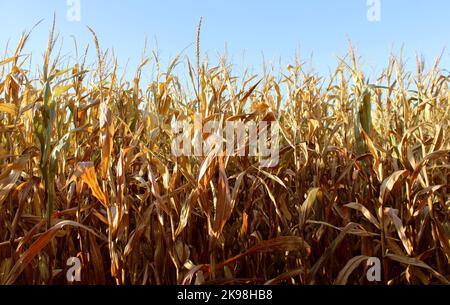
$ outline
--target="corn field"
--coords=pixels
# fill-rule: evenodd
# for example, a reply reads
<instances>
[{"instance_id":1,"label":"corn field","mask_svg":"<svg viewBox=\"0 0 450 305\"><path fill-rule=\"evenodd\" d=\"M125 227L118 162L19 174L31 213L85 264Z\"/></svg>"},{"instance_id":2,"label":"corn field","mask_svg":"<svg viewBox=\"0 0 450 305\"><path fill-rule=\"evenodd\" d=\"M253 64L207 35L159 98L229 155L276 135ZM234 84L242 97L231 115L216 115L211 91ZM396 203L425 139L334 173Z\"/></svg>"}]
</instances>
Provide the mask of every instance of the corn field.
<instances>
[{"instance_id":1,"label":"corn field","mask_svg":"<svg viewBox=\"0 0 450 305\"><path fill-rule=\"evenodd\" d=\"M81 259L81 284L145 285L180 284L450 284L450 137L450 76L438 60L428 69L420 59L410 72L401 57L391 56L377 77L369 81L353 48L336 62L336 68L329 76L305 71L302 62L291 63L279 73L269 68L264 75L233 75L233 67L225 57L214 67L201 55L199 38L196 57L192 62L178 55L163 71L156 53L144 56L131 81L119 76L117 58L102 49L95 32L91 30L96 57L90 66L86 63L87 49L76 63L68 65L55 50L55 35L52 29L40 68L30 69L30 56L22 52L30 34L22 35L13 56L0 57L0 284L66 284L67 261L71 256ZM199 113L204 120L273 122L280 126L278 165L268 168L259 167L258 157L217 154L202 156L173 156L171 144L177 135L171 126L174 120L191 121ZM366 260L371 257L380 258L382 278L380 282L368 282ZM149 82L142 80L143 69L154 71ZM175 73L182 61L185 65L184 76ZM204 141L210 133L200 131ZM191 135L198 133L192 124Z\"/></svg>"}]
</instances>

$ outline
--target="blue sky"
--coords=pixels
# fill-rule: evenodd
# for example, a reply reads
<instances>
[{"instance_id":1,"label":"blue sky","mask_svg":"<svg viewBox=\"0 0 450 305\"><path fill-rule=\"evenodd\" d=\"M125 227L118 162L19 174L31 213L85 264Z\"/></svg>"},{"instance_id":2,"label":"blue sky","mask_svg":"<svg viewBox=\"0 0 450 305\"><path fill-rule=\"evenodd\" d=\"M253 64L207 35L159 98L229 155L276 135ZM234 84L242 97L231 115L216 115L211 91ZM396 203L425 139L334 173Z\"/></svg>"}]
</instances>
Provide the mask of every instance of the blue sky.
<instances>
[{"instance_id":1,"label":"blue sky","mask_svg":"<svg viewBox=\"0 0 450 305\"><path fill-rule=\"evenodd\" d=\"M368 72L380 69L385 66L391 49L398 53L400 47L404 46L405 54L414 63L414 51L421 53L429 64L439 55L444 47L450 47L450 0L417 1L413 0L381 0L381 21L369 22L366 17L368 8L366 0L256 1L204 1L155 1L81 0L81 21L67 21L66 15L69 8L65 0L20 0L12 1L0 0L0 19L2 23L0 34L0 57L9 39L11 52L15 47L22 31L29 30L40 18L45 20L34 31L25 51L33 54L33 62L39 64L45 48L53 13L57 14L57 31L59 35L59 43L63 42L62 54L74 54L71 35L75 36L80 47L93 42L85 25L92 27L97 33L102 49L113 47L122 67L129 59L129 69L134 70L140 60L145 36L148 36L148 50L156 49L155 38L156 37L161 58L166 62L187 47L184 53L194 59L196 27L200 16L204 16L201 37L201 53L208 52L211 61L216 61L218 52L223 53L226 47L231 61L238 67L252 66L259 72L264 54L265 62L285 65L292 62L298 50L304 60L313 58L312 63L319 72L325 73L337 63L336 56L344 54L348 46L348 37L352 40L362 58ZM449 63L450 48L444 52L444 65Z\"/></svg>"}]
</instances>

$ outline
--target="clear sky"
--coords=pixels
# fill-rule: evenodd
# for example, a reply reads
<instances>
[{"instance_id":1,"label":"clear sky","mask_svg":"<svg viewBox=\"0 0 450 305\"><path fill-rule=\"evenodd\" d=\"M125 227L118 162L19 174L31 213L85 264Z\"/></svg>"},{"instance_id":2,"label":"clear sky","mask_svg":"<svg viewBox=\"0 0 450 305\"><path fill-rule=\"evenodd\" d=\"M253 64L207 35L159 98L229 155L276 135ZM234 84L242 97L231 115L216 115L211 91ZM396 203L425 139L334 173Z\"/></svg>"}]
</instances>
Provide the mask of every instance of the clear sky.
<instances>
[{"instance_id":1,"label":"clear sky","mask_svg":"<svg viewBox=\"0 0 450 305\"><path fill-rule=\"evenodd\" d=\"M350 38L362 57L367 71L377 70L385 66L391 47L396 53L402 47L412 63L415 50L424 56L429 65L439 55L444 47L450 47L450 0L417 1L413 0L381 0L381 14L379 22L370 22L367 18L368 5L367 0L255 1L250 0L206 1L171 0L157 1L80 0L80 21L70 21L66 16L70 7L65 0L0 0L0 18L1 22L0 41L1 58L8 39L10 43L10 54L15 47L22 31L30 29L40 18L45 20L34 30L25 52L32 53L34 63L40 62L45 48L53 13L57 15L57 31L59 35L59 43L63 42L62 54L74 55L71 35L76 37L79 47L93 42L86 25L92 27L97 33L102 49L113 47L122 67L129 60L130 71L135 69L141 56L145 36L148 36L148 49L155 49L157 40L161 58L166 61L187 47L184 53L194 59L196 30L199 17L203 16L201 39L201 53L207 52L212 61L227 48L230 60L238 66L249 65L259 69L264 55L266 62L277 64L280 59L283 66L293 60L298 49L303 59L313 58L313 64L319 72L325 73L337 63L336 56L344 54ZM450 48L444 52L444 66L448 68Z\"/></svg>"}]
</instances>

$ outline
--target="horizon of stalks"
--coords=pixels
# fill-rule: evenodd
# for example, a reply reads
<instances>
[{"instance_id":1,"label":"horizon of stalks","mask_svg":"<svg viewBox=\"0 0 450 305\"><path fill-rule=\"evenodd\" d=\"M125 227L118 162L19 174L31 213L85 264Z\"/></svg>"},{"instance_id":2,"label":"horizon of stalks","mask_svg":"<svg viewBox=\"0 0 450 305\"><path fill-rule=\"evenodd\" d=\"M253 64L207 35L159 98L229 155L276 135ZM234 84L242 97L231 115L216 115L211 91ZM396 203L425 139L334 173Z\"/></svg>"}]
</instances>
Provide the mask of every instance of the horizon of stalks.
<instances>
[{"instance_id":1,"label":"horizon of stalks","mask_svg":"<svg viewBox=\"0 0 450 305\"><path fill-rule=\"evenodd\" d=\"M198 28L196 61L193 65L186 58L188 86L182 85L173 68L182 61L178 55L163 72L157 55L144 56L131 83L117 76L117 58L102 51L96 35L91 29L97 57L95 69L89 69L83 59L73 65L61 64L59 55L54 52L55 38L53 25L42 64L37 72L24 69L31 57L21 53L30 34L22 35L13 57L0 58L0 284L66 284L67 258L78 257L82 262L81 284L372 284L366 278L368 257L377 257L381 260L382 284L450 284L450 140L448 136L450 119L449 74L441 66L439 58L429 70L419 59L413 72L406 70L402 57L391 56L386 67L371 84L365 76L352 46L330 76L324 77L304 70L300 62L292 63L276 78L271 70L262 76L252 75L235 76L225 57L216 67L201 58ZM170 146L176 135L171 127L174 120L193 122L195 113L201 113L203 121L268 121L280 124L279 164L271 168L260 168L257 157L216 154L174 157ZM153 64L154 72L148 84L141 81L142 70ZM191 135L200 132L191 127Z\"/></svg>"}]
</instances>

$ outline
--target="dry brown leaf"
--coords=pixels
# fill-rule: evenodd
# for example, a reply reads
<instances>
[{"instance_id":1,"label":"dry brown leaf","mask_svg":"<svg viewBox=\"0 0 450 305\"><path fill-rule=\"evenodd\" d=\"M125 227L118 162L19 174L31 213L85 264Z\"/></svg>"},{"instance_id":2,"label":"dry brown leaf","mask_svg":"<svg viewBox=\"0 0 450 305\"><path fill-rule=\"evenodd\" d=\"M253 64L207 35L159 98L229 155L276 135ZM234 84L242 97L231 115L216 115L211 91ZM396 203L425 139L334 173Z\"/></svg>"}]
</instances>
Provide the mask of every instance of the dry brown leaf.
<instances>
[{"instance_id":1,"label":"dry brown leaf","mask_svg":"<svg viewBox=\"0 0 450 305\"><path fill-rule=\"evenodd\" d=\"M334 284L337 285L344 285L348 282L348 278L351 274L362 262L366 261L370 258L367 256L362 255L360 256L356 256L349 260L346 265L342 268L337 277Z\"/></svg>"},{"instance_id":2,"label":"dry brown leaf","mask_svg":"<svg viewBox=\"0 0 450 305\"><path fill-rule=\"evenodd\" d=\"M313 208L313 204L315 203L317 199L320 194L320 188L312 188L308 193L307 197L301 206L299 212L299 228L304 228L306 221L311 212Z\"/></svg>"},{"instance_id":3,"label":"dry brown leaf","mask_svg":"<svg viewBox=\"0 0 450 305\"><path fill-rule=\"evenodd\" d=\"M0 103L0 110L1 112L5 112L13 116L15 116L17 113L17 109L15 104L11 103Z\"/></svg>"},{"instance_id":4,"label":"dry brown leaf","mask_svg":"<svg viewBox=\"0 0 450 305\"><path fill-rule=\"evenodd\" d=\"M195 189L191 191L191 192L187 199L182 206L182 207L180 215L180 220L177 228L174 235L177 237L179 236L186 226L190 216L192 208L197 201L198 197L198 190Z\"/></svg>"},{"instance_id":5,"label":"dry brown leaf","mask_svg":"<svg viewBox=\"0 0 450 305\"><path fill-rule=\"evenodd\" d=\"M394 224L395 227L398 235L408 255L412 255L413 253L413 248L412 243L406 235L406 230L402 223L402 221L399 217L398 214L398 210L397 210L390 208L385 208L385 214L391 219Z\"/></svg>"},{"instance_id":6,"label":"dry brown leaf","mask_svg":"<svg viewBox=\"0 0 450 305\"><path fill-rule=\"evenodd\" d=\"M4 171L0 175L0 207L10 192L14 187L22 172L26 165L28 160L28 156L27 155L20 157L17 161L12 164L7 165Z\"/></svg>"},{"instance_id":7,"label":"dry brown leaf","mask_svg":"<svg viewBox=\"0 0 450 305\"><path fill-rule=\"evenodd\" d=\"M392 254L388 254L384 257L390 258L389 259L408 265L410 265L423 268L428 270L437 278L444 284L449 285L450 281L448 280L442 275L436 271L428 265L419 259L418 258L414 258Z\"/></svg>"},{"instance_id":8,"label":"dry brown leaf","mask_svg":"<svg viewBox=\"0 0 450 305\"><path fill-rule=\"evenodd\" d=\"M113 146L114 128L112 114L111 110L108 107L108 102L101 102L99 111L100 119L100 141L102 149L101 154L102 159L101 160L101 167L100 165L102 179L105 180L107 177L107 172L109 168L109 163L111 154L113 150Z\"/></svg>"},{"instance_id":9,"label":"dry brown leaf","mask_svg":"<svg viewBox=\"0 0 450 305\"><path fill-rule=\"evenodd\" d=\"M399 170L390 175L389 177L384 180L381 186L380 191L380 200L381 204L385 203L387 199L387 197L391 192L393 190L394 186L399 180L401 177L405 177L408 173L408 171L406 170Z\"/></svg>"},{"instance_id":10,"label":"dry brown leaf","mask_svg":"<svg viewBox=\"0 0 450 305\"><path fill-rule=\"evenodd\" d=\"M50 242L63 227L68 226L78 227L83 229L97 236L100 236L90 228L74 221L65 220L58 223L41 235L39 237L17 261L13 268L10 271L3 284L9 285L13 284L20 275L25 268L40 251Z\"/></svg>"},{"instance_id":11,"label":"dry brown leaf","mask_svg":"<svg viewBox=\"0 0 450 305\"><path fill-rule=\"evenodd\" d=\"M97 176L93 162L87 161L89 162L82 162L78 163L76 172L75 172L74 176L82 179L82 181L88 185L91 190L94 197L98 199L103 206L107 209L109 208L109 204L107 198L104 193L101 189L98 183Z\"/></svg>"},{"instance_id":12,"label":"dry brown leaf","mask_svg":"<svg viewBox=\"0 0 450 305\"><path fill-rule=\"evenodd\" d=\"M344 206L360 211L364 216L367 219L379 229L381 228L379 221L372 215L368 209L361 204L359 203L354 202L344 205Z\"/></svg>"}]
</instances>

